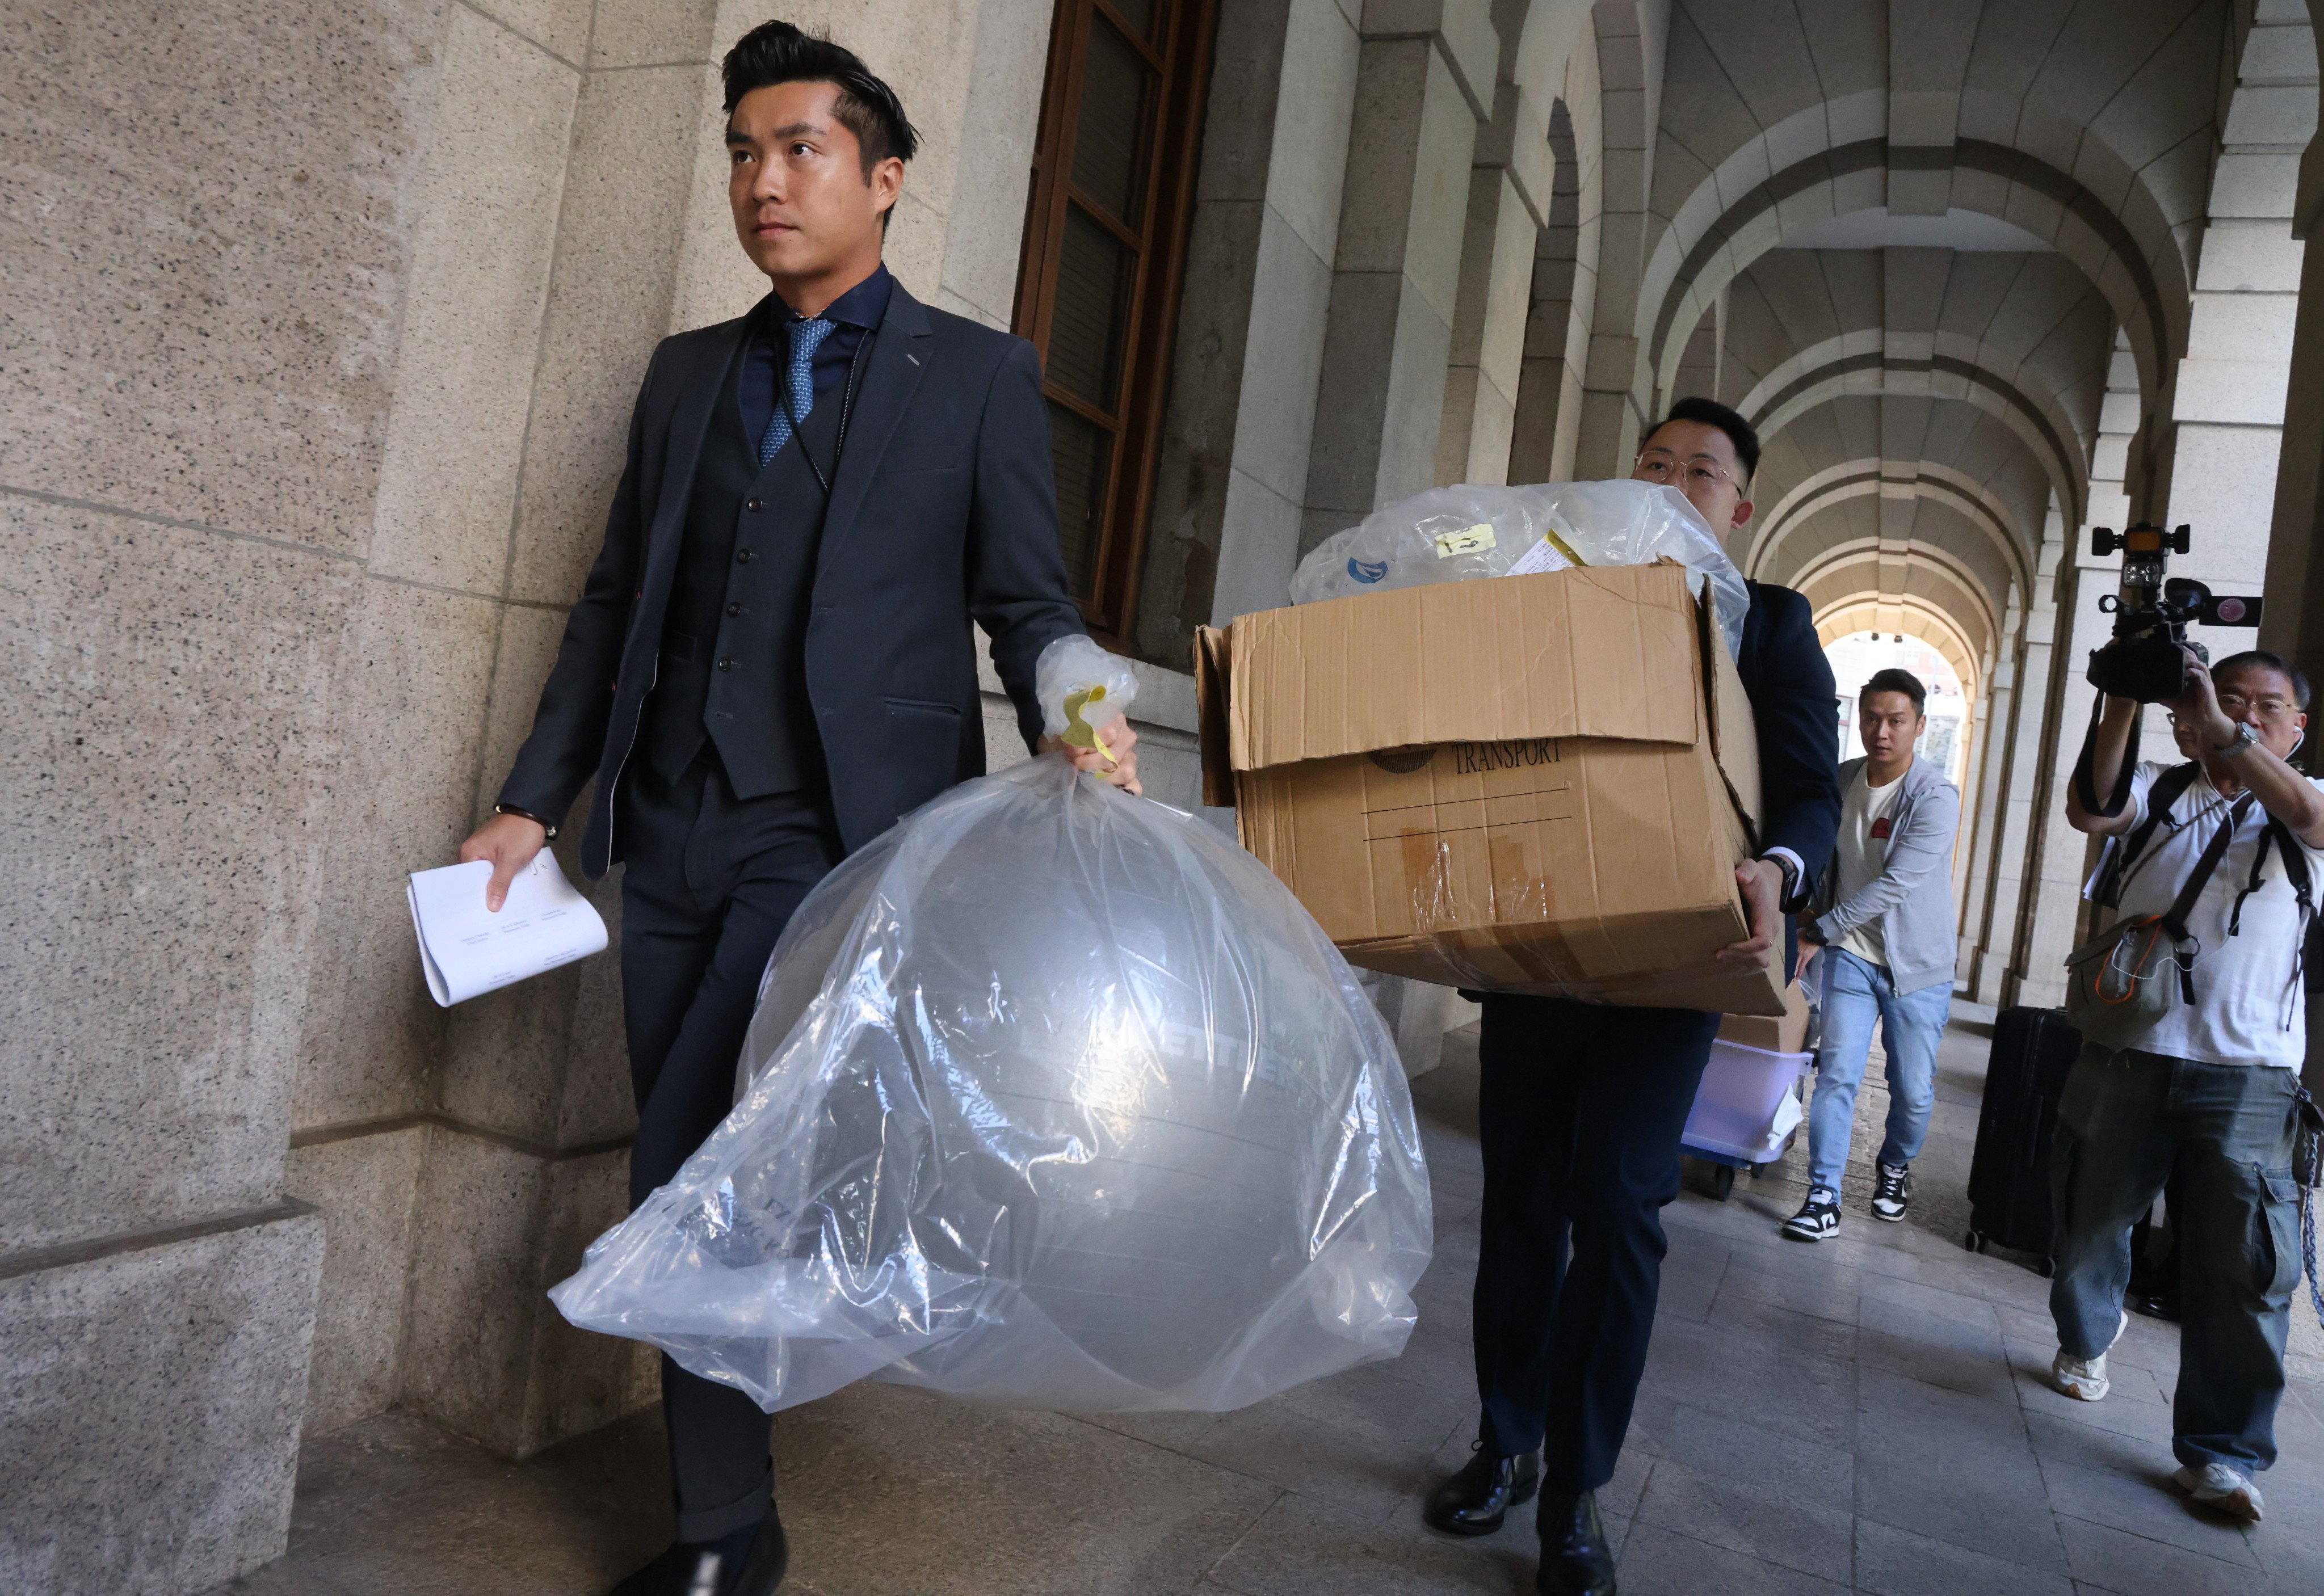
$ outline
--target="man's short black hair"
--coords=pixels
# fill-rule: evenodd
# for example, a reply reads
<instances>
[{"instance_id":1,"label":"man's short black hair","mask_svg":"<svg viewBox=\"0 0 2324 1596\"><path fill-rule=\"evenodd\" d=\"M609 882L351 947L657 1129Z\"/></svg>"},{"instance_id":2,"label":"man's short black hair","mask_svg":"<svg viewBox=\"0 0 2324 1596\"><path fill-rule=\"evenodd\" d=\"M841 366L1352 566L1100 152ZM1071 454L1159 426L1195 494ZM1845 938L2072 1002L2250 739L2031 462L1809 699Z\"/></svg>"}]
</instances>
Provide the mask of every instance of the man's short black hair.
<instances>
[{"instance_id":1,"label":"man's short black hair","mask_svg":"<svg viewBox=\"0 0 2324 1596\"><path fill-rule=\"evenodd\" d=\"M1876 693L1892 693L1904 694L1913 702L1917 717L1924 717L1926 694L1925 685L1913 674L1898 668L1888 668L1877 672L1867 682L1858 695L1859 702Z\"/></svg>"},{"instance_id":2,"label":"man's short black hair","mask_svg":"<svg viewBox=\"0 0 2324 1596\"><path fill-rule=\"evenodd\" d=\"M772 19L746 32L724 57L724 108L730 118L742 97L755 89L789 82L830 82L839 89L834 115L857 138L865 183L880 162L891 156L908 162L917 152L918 138L892 88L872 74L855 53L830 41L808 35L788 23Z\"/></svg>"},{"instance_id":3,"label":"man's short black hair","mask_svg":"<svg viewBox=\"0 0 2324 1596\"><path fill-rule=\"evenodd\" d=\"M1649 444L1655 433L1673 422L1691 422L1715 427L1729 436L1743 472L1743 483L1746 487L1756 474L1761 451L1757 433L1743 416L1732 408L1705 397L1683 397L1675 401L1664 417L1646 436Z\"/></svg>"},{"instance_id":4,"label":"man's short black hair","mask_svg":"<svg viewBox=\"0 0 2324 1596\"><path fill-rule=\"evenodd\" d=\"M2250 649L2229 656L2210 667L2214 682L2230 671L2249 668L2262 668L2274 672L2284 677L2292 687L2296 706L2304 712L2309 707L2310 693L2310 683L2302 672L2277 654L2263 649Z\"/></svg>"}]
</instances>

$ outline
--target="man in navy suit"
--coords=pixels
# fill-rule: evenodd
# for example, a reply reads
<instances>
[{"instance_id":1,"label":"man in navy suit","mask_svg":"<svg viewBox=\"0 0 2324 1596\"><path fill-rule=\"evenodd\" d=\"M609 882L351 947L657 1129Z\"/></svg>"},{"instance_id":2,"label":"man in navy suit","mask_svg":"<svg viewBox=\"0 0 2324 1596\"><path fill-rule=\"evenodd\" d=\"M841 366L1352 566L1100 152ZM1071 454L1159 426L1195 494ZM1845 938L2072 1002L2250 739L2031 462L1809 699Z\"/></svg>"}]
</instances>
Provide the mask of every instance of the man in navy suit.
<instances>
[{"instance_id":1,"label":"man in navy suit","mask_svg":"<svg viewBox=\"0 0 2324 1596\"><path fill-rule=\"evenodd\" d=\"M1033 665L1046 644L1084 628L1065 585L1040 365L1030 344L918 303L881 264L881 239L917 140L893 92L849 51L776 21L747 33L724 60L732 209L742 244L774 290L744 317L665 339L646 371L604 537L493 820L466 841L462 859L490 859L492 909L595 776L581 858L591 878L625 860L621 952L628 1048L640 1121L630 1163L632 1206L672 1177L731 1107L733 1072L764 968L781 929L816 879L905 812L985 767L972 621L982 626L1029 746L1040 736ZM692 1375L665 1357L660 1372L677 1504L677 1544L617 1587L615 1596L764 1596L781 1582L788 1549L773 1502L769 1417L739 1390ZM1136 791L1134 733L1116 723L1113 780Z\"/></svg>"},{"instance_id":2,"label":"man in navy suit","mask_svg":"<svg viewBox=\"0 0 2324 1596\"><path fill-rule=\"evenodd\" d=\"M1614 1596L1615 1572L1593 1496L1612 1476L1647 1351L1665 1242L1658 1213L1679 1191L1679 1142L1720 1016L1683 1010L1604 1007L1551 998L1494 995L1483 997L1480 1115L1485 1179L1474 1307L1474 1353L1483 1412L1472 1460L1433 1491L1425 1518L1448 1533L1481 1536L1499 1529L1508 1508L1540 1493L1538 1591L1548 1596ZM1736 870L1753 933L1720 957L1763 967L1780 942L1786 977L1795 962L1794 923L1833 848L1841 803L1836 775L1833 683L1804 597L1787 588L1754 582L1737 669L1754 706L1763 788L1760 857ZM1760 454L1755 431L1734 410L1703 399L1683 399L1645 440L1633 478L1678 485L1723 540L1750 518L1749 482Z\"/></svg>"}]
</instances>

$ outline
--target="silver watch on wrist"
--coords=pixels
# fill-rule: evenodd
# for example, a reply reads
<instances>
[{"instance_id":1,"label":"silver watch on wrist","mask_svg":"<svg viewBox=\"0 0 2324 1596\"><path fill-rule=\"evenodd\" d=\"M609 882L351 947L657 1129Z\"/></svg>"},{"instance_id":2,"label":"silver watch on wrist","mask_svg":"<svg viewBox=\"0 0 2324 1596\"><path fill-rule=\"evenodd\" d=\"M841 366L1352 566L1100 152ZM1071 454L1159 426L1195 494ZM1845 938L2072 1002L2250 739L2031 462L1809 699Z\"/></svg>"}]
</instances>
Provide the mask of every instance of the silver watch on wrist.
<instances>
[{"instance_id":1,"label":"silver watch on wrist","mask_svg":"<svg viewBox=\"0 0 2324 1596\"><path fill-rule=\"evenodd\" d=\"M2213 751L2222 757L2233 758L2241 756L2257 744L2258 740L2254 726L2247 722L2238 722L2236 737L2224 746L2216 748Z\"/></svg>"}]
</instances>

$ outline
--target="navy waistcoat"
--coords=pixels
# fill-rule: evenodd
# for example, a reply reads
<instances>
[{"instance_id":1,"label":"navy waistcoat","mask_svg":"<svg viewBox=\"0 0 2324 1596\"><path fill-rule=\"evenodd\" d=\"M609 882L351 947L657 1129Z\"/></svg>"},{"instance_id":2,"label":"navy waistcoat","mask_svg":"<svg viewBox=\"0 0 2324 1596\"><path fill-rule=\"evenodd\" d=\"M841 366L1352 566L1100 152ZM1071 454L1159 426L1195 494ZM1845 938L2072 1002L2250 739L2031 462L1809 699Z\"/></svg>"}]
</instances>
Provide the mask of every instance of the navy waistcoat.
<instances>
[{"instance_id":1,"label":"navy waistcoat","mask_svg":"<svg viewBox=\"0 0 2324 1596\"><path fill-rule=\"evenodd\" d=\"M802 447L811 449L828 477L844 401L837 392L814 406L799 432L762 469L740 417L740 359L731 362L698 458L687 508L681 554L665 617L659 674L647 707L642 748L655 772L674 780L709 741L715 748L737 797L825 785L824 765L805 674L805 641L826 500Z\"/></svg>"}]
</instances>

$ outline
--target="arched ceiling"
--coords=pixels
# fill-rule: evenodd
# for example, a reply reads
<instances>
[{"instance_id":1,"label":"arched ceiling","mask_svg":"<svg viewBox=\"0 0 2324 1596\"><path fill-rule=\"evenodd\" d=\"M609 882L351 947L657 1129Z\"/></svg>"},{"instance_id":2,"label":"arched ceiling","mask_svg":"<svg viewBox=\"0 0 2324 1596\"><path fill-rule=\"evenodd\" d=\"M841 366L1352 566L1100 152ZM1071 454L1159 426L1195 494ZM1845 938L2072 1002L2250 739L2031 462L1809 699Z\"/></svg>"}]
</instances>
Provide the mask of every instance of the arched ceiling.
<instances>
[{"instance_id":1,"label":"arched ceiling","mask_svg":"<svg viewBox=\"0 0 2324 1596\"><path fill-rule=\"evenodd\" d=\"M2006 219L2059 250L2099 289L2129 335L2150 392L2185 337L2190 261L2221 128L2222 66L2234 44L2235 12L2228 0L2013 0L2007 5L1827 5L1806 0L1674 0L1653 179L1649 250L1637 317L1651 372L1666 382L1684 338L1732 277L1776 243L1832 216L1884 206L1895 214L1939 215L1951 207Z\"/></svg>"},{"instance_id":2,"label":"arched ceiling","mask_svg":"<svg viewBox=\"0 0 2324 1596\"><path fill-rule=\"evenodd\" d=\"M1925 393L1837 393L1808 408L1766 436L1754 491L1752 534L1741 557L1748 571L1764 580L1789 582L1819 546L1809 530L1837 506L1862 501L1856 513L1872 513L1884 504L1892 521L1923 502L1943 508L1946 545L1963 564L1987 576L1986 591L1995 614L2006 611L2012 589L2023 592L2037 564L2052 483L2044 463L2009 425L1964 399Z\"/></svg>"},{"instance_id":3,"label":"arched ceiling","mask_svg":"<svg viewBox=\"0 0 2324 1596\"><path fill-rule=\"evenodd\" d=\"M1880 250L1776 249L1760 257L1731 284L1725 308L1720 397L1744 411L1768 438L1840 394L1937 394L1957 399L1993 417L2019 439L2070 515L2077 515L2087 489L2085 465L2096 434L2112 323L2107 305L2071 264L2054 253L1978 252L1917 247Z\"/></svg>"},{"instance_id":4,"label":"arched ceiling","mask_svg":"<svg viewBox=\"0 0 2324 1596\"><path fill-rule=\"evenodd\" d=\"M2117 333L2135 364L2142 413L2159 404L2188 341L2191 280L2236 59L2255 0L2015 0L2003 4L1830 4L1818 0L1672 0L1635 315L1637 408L1646 413L1707 383L1761 428L1764 448L1746 569L1807 592L1827 629L1861 629L1877 614L1949 641L1966 682L2004 646L2003 619L2025 598L2044 538L2083 518ZM2110 434L2139 425L2107 409Z\"/></svg>"}]
</instances>

